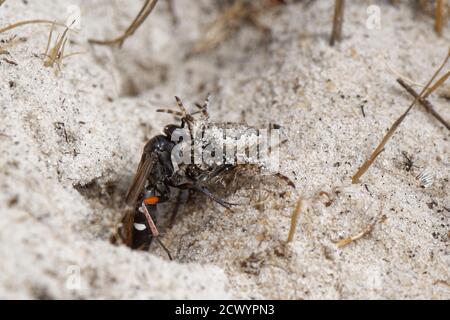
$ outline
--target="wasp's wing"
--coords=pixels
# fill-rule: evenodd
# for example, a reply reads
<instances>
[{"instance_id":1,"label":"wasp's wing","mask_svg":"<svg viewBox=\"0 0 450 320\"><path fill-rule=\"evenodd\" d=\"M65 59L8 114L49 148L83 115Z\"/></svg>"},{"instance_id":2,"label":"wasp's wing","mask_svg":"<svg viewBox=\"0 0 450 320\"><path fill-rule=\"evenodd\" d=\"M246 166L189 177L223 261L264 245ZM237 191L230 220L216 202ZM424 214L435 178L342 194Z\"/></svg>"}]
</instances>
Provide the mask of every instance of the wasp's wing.
<instances>
[{"instance_id":1,"label":"wasp's wing","mask_svg":"<svg viewBox=\"0 0 450 320\"><path fill-rule=\"evenodd\" d=\"M142 191L145 186L145 183L148 177L158 160L157 154L144 152L141 159L134 177L126 195L126 204L134 207L138 198Z\"/></svg>"},{"instance_id":2,"label":"wasp's wing","mask_svg":"<svg viewBox=\"0 0 450 320\"><path fill-rule=\"evenodd\" d=\"M131 247L133 242L133 230L134 216L134 212L131 210L127 210L124 215L122 219L120 228L118 230L118 234L123 243L128 246Z\"/></svg>"}]
</instances>

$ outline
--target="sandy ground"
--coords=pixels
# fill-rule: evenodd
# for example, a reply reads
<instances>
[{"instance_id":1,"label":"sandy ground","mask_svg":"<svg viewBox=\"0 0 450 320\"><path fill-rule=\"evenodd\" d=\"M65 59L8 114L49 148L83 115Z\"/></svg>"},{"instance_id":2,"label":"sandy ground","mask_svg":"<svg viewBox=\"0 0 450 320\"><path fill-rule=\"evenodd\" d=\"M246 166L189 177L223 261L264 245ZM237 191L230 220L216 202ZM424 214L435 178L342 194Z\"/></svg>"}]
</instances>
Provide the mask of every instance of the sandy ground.
<instances>
[{"instance_id":1,"label":"sandy ground","mask_svg":"<svg viewBox=\"0 0 450 320\"><path fill-rule=\"evenodd\" d=\"M87 38L113 37L126 28L140 8L142 1L124 1L7 0L0 9L0 27L25 19L49 19L64 23L70 4L81 7L81 32L70 34L65 53L84 52L65 59L58 76L53 68L44 68L41 54L45 51L50 25L25 26L0 35L3 46L16 35L8 55L0 55L0 298L261 298L282 299L419 298L450 299L449 213L449 132L418 105L410 114L360 184L351 185L351 178L396 118L406 109L412 98L396 84L396 71L420 84L427 81L448 50L450 31L439 39L432 30L432 18L416 11L409 3L396 6L380 0L380 30L366 28L368 1L351 2L346 13L343 42L334 47L328 46L332 7L332 1L293 4L269 11L259 20L273 31L271 39L264 39L258 29L245 24L238 33L215 49L193 55L189 54L219 11L212 1L174 0L174 11L179 23L174 24L166 2L159 3L150 18L121 49L88 45ZM272 121L283 125L288 141L281 149L281 172L296 183L295 191L271 176L239 175L233 185L218 190L229 201L243 204L230 212L199 195L192 197L172 228L162 228L164 240L176 257L171 263L156 244L149 252L138 252L110 244L109 239L121 217L123 198L138 162L143 144L174 118L154 112L157 108L174 106L174 95L180 96L187 105L202 101L208 91L212 93L211 115L214 120L242 122L263 126ZM291 214L298 198L305 199L294 241L285 247ZM335 242L360 232L377 220L371 234L341 249ZM430 98L437 110L449 120L449 101L436 94ZM435 178L430 186L422 188L416 176L425 170ZM404 154L413 160L413 166L408 169Z\"/></svg>"}]
</instances>

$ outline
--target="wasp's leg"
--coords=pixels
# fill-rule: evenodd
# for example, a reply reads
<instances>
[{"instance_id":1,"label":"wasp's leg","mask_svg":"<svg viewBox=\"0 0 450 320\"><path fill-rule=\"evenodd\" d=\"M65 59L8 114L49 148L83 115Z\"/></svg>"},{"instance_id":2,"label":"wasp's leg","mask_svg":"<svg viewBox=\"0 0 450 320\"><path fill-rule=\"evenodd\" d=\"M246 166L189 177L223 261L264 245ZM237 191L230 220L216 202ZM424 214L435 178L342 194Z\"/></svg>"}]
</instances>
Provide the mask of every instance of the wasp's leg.
<instances>
[{"instance_id":1,"label":"wasp's leg","mask_svg":"<svg viewBox=\"0 0 450 320\"><path fill-rule=\"evenodd\" d=\"M159 232L151 216L145 203L143 201L141 207L145 216L151 232L152 236L157 237L159 236Z\"/></svg>"},{"instance_id":2,"label":"wasp's leg","mask_svg":"<svg viewBox=\"0 0 450 320\"><path fill-rule=\"evenodd\" d=\"M160 245L166 253L171 261L174 259L172 257L170 251L165 245L159 238L159 237L154 238L156 239L156 240Z\"/></svg>"},{"instance_id":3,"label":"wasp's leg","mask_svg":"<svg viewBox=\"0 0 450 320\"><path fill-rule=\"evenodd\" d=\"M173 211L169 220L169 227L171 228L174 224L176 216L183 211L185 205L189 197L189 191L187 190L180 189L178 193L176 203Z\"/></svg>"},{"instance_id":4,"label":"wasp's leg","mask_svg":"<svg viewBox=\"0 0 450 320\"><path fill-rule=\"evenodd\" d=\"M172 260L172 258L170 252L167 248L162 242L159 238L159 232L149 212L147 207L143 201L141 207L143 212L145 216L150 229L152 235L161 246L167 254L170 260Z\"/></svg>"}]
</instances>

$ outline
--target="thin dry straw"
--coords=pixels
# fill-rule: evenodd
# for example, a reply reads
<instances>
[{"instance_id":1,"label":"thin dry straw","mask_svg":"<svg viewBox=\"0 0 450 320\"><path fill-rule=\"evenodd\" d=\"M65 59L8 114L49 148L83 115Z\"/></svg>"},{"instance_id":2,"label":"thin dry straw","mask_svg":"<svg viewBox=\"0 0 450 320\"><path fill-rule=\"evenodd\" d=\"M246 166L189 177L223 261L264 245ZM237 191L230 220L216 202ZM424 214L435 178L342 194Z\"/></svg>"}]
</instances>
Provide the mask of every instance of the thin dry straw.
<instances>
[{"instance_id":1,"label":"thin dry straw","mask_svg":"<svg viewBox=\"0 0 450 320\"><path fill-rule=\"evenodd\" d=\"M436 0L435 17L435 25L434 25L436 33L440 36L442 36L443 20L445 19L443 18L444 12L444 0Z\"/></svg>"},{"instance_id":2,"label":"thin dry straw","mask_svg":"<svg viewBox=\"0 0 450 320\"><path fill-rule=\"evenodd\" d=\"M352 178L352 183L358 183L361 176L366 172L376 159L379 154L383 151L384 147L394 133L397 128L401 123L413 107L417 102L430 94L435 90L448 78L448 74L445 75L438 80L435 85L430 88L431 84L442 70L448 61L450 57L450 47L447 54L447 55L443 62L423 89L420 94L416 97L412 103L407 109L393 124L387 133L377 147L372 153L370 157L363 164Z\"/></svg>"},{"instance_id":3,"label":"thin dry straw","mask_svg":"<svg viewBox=\"0 0 450 320\"><path fill-rule=\"evenodd\" d=\"M334 14L333 21L333 27L330 40L330 44L332 47L335 43L335 42L340 40L342 35L343 19L345 3L345 0L335 0Z\"/></svg>"},{"instance_id":4,"label":"thin dry straw","mask_svg":"<svg viewBox=\"0 0 450 320\"><path fill-rule=\"evenodd\" d=\"M287 243L292 242L295 234L297 225L298 217L301 211L302 207L302 202L303 202L301 197L299 197L295 208L291 218L291 223L289 232L287 240Z\"/></svg>"},{"instance_id":5,"label":"thin dry straw","mask_svg":"<svg viewBox=\"0 0 450 320\"><path fill-rule=\"evenodd\" d=\"M9 25L8 26L1 29L0 28L0 33L2 33L18 27L30 24L49 24L61 26L66 27L64 24L54 22L54 21L47 20L41 19L35 19L33 20L28 20L22 21Z\"/></svg>"},{"instance_id":6,"label":"thin dry straw","mask_svg":"<svg viewBox=\"0 0 450 320\"><path fill-rule=\"evenodd\" d=\"M108 45L119 44L119 46L122 46L123 42L129 37L133 35L134 33L142 24L150 14L152 12L158 1L159 0L146 0L146 1L138 14L132 23L124 33L120 36L114 39L108 40L98 40L90 39L89 42L100 45Z\"/></svg>"},{"instance_id":7,"label":"thin dry straw","mask_svg":"<svg viewBox=\"0 0 450 320\"><path fill-rule=\"evenodd\" d=\"M356 241L370 234L373 230L376 224L381 221L383 218L382 216L380 219L376 219L371 223L365 227L362 231L357 234L356 235L345 238L337 242L337 244L338 248L342 248L350 244L351 243Z\"/></svg>"},{"instance_id":8,"label":"thin dry straw","mask_svg":"<svg viewBox=\"0 0 450 320\"><path fill-rule=\"evenodd\" d=\"M436 112L432 104L424 97L424 98L419 99L420 104L432 115L442 124L449 130L450 130L450 126L448 122L439 114ZM419 95L411 86L406 83L403 79L399 78L398 80L397 78L397 82L414 97L417 98Z\"/></svg>"}]
</instances>

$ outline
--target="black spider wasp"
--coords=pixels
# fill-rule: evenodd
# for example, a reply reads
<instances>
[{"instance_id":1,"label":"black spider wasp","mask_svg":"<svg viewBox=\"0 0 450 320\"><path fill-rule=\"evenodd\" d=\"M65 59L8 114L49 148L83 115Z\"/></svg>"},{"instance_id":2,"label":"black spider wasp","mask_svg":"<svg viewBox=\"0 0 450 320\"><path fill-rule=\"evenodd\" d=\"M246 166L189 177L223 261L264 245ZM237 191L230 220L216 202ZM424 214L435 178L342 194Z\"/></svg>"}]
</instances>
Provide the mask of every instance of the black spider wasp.
<instances>
[{"instance_id":1,"label":"black spider wasp","mask_svg":"<svg viewBox=\"0 0 450 320\"><path fill-rule=\"evenodd\" d=\"M208 189L208 185L223 174L238 167L237 162L231 163L226 161L225 157L221 158L219 162L214 162L204 166L191 162L181 167L173 163L173 150L183 142L185 137L178 137L175 133L180 130L188 129L189 137L189 147L194 148L194 140L193 127L196 123L194 116L197 112L202 114L202 124L201 137L205 135L206 130L212 131L220 126L209 122L208 106L209 100L209 95L203 105L195 104L199 111L189 114L179 98L175 97L179 111L163 109L158 109L157 112L164 112L176 115L181 118L181 125L168 124L163 130L164 134L155 136L146 143L140 162L126 196L126 204L129 208L122 219L122 224L119 230L119 235L125 244L134 249L148 250L153 238L157 241L167 253L170 259L172 259L169 251L159 238L159 232L154 222L157 206L169 200L171 195L171 187L183 190L192 190L202 193L229 210L233 204L225 201L216 196ZM276 172L275 174L294 187L293 183L286 177ZM215 144L210 139L207 144ZM199 149L204 149L206 145L202 145Z\"/></svg>"}]
</instances>

